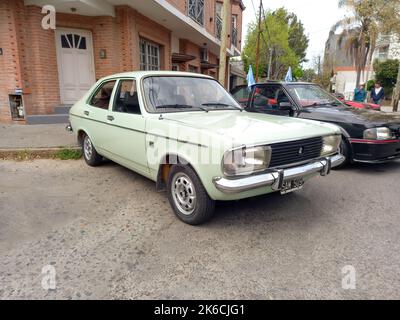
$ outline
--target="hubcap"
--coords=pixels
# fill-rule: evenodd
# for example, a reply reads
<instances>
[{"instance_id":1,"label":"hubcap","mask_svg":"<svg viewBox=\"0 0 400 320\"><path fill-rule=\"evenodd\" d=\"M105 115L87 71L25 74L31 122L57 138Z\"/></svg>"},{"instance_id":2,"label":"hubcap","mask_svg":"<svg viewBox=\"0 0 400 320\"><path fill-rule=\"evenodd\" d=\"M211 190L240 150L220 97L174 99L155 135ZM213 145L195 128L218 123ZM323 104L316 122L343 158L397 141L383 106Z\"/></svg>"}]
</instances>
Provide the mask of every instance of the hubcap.
<instances>
[{"instance_id":1,"label":"hubcap","mask_svg":"<svg viewBox=\"0 0 400 320\"><path fill-rule=\"evenodd\" d=\"M93 147L90 139L87 135L84 140L84 153L85 157L87 160L91 160L93 152Z\"/></svg>"},{"instance_id":2,"label":"hubcap","mask_svg":"<svg viewBox=\"0 0 400 320\"><path fill-rule=\"evenodd\" d=\"M191 215L195 211L196 207L197 198L196 197L196 192L192 181L185 173L179 173L174 176L172 183L172 191L171 189L173 199L176 206L181 213L185 215Z\"/></svg>"}]
</instances>

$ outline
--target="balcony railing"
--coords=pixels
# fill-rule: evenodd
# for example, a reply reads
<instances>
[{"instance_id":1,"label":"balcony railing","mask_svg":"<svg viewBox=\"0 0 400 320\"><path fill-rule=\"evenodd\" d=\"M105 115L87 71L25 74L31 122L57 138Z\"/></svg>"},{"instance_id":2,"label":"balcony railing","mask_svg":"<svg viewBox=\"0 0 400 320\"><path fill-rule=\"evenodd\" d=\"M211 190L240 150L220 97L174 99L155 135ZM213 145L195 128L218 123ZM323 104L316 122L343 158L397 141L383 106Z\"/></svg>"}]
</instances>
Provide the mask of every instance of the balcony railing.
<instances>
[{"instance_id":1,"label":"balcony railing","mask_svg":"<svg viewBox=\"0 0 400 320\"><path fill-rule=\"evenodd\" d=\"M236 28L232 26L231 42L235 47L237 47L238 37L238 33L237 28Z\"/></svg>"},{"instance_id":2,"label":"balcony railing","mask_svg":"<svg viewBox=\"0 0 400 320\"><path fill-rule=\"evenodd\" d=\"M204 0L189 0L188 3L188 14L192 19L198 23L203 26L204 24Z\"/></svg>"},{"instance_id":3,"label":"balcony railing","mask_svg":"<svg viewBox=\"0 0 400 320\"><path fill-rule=\"evenodd\" d=\"M221 17L217 15L216 18L216 37L220 40L221 40L222 32L222 19Z\"/></svg>"}]
</instances>

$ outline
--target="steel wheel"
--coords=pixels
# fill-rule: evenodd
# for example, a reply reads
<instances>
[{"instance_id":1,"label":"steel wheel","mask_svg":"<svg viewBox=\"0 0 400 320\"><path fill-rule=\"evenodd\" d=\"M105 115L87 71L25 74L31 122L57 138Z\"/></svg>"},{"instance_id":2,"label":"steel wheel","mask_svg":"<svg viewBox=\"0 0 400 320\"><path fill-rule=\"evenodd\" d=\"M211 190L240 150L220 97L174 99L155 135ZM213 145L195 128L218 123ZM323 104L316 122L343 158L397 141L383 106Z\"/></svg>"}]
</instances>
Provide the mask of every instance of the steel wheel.
<instances>
[{"instance_id":1,"label":"steel wheel","mask_svg":"<svg viewBox=\"0 0 400 320\"><path fill-rule=\"evenodd\" d=\"M189 176L184 173L180 172L173 177L172 183L172 187L171 191L174 202L179 211L184 215L191 215L195 211L197 202L196 190L192 181Z\"/></svg>"},{"instance_id":2,"label":"steel wheel","mask_svg":"<svg viewBox=\"0 0 400 320\"><path fill-rule=\"evenodd\" d=\"M85 157L87 160L91 160L92 159L93 151L93 146L89 137L87 135L84 140L83 148Z\"/></svg>"}]
</instances>

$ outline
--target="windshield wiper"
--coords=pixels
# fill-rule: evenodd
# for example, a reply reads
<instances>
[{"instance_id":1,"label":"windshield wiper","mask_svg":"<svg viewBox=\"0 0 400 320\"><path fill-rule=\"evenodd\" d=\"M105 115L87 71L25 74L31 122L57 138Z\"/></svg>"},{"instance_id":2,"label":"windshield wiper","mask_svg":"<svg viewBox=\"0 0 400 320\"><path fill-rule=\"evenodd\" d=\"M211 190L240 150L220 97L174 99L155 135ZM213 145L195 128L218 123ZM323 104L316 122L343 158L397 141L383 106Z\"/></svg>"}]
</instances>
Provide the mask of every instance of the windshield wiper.
<instances>
[{"instance_id":1,"label":"windshield wiper","mask_svg":"<svg viewBox=\"0 0 400 320\"><path fill-rule=\"evenodd\" d=\"M241 111L242 111L244 110L240 107L235 106L233 105L222 103L205 103L201 105L206 106L214 106L219 107L217 106L225 107L229 107L237 109Z\"/></svg>"},{"instance_id":2,"label":"windshield wiper","mask_svg":"<svg viewBox=\"0 0 400 320\"><path fill-rule=\"evenodd\" d=\"M164 105L156 106L156 109L166 109L170 108L177 109L199 109L208 113L210 111L206 109L207 108L192 106L193 105L177 104L167 104L169 105Z\"/></svg>"},{"instance_id":3,"label":"windshield wiper","mask_svg":"<svg viewBox=\"0 0 400 320\"><path fill-rule=\"evenodd\" d=\"M335 102L321 103L316 102L310 105L304 106L305 108L309 107L320 106L332 105L333 106L339 106L341 105Z\"/></svg>"}]
</instances>

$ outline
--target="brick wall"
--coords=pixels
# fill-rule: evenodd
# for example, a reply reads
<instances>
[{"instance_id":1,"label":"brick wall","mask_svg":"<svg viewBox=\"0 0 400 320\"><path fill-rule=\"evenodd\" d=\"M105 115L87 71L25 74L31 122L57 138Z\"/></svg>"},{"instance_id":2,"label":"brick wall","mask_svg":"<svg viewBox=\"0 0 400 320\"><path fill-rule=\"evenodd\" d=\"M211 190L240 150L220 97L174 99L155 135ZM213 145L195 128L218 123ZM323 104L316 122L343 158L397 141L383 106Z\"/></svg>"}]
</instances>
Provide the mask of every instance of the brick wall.
<instances>
[{"instance_id":1,"label":"brick wall","mask_svg":"<svg viewBox=\"0 0 400 320\"><path fill-rule=\"evenodd\" d=\"M241 49L242 43L242 22L243 24L242 10L239 3L232 3L232 9L231 7L232 15L237 15L237 19L238 41L237 47L240 49Z\"/></svg>"},{"instance_id":2,"label":"brick wall","mask_svg":"<svg viewBox=\"0 0 400 320\"><path fill-rule=\"evenodd\" d=\"M20 8L18 1L2 0L0 3L0 45L3 51L3 55L0 58L0 120L9 121L11 117L9 106L9 100L8 95L18 88L22 88L22 74L19 49L20 34L18 31L18 12Z\"/></svg>"},{"instance_id":3,"label":"brick wall","mask_svg":"<svg viewBox=\"0 0 400 320\"><path fill-rule=\"evenodd\" d=\"M55 34L55 30L42 30L41 23L44 16L41 12L41 8L34 6L25 6L23 0L0 0L0 45L3 50L3 54L0 58L0 122L11 121L8 97L16 88L22 88L24 92L25 111L27 115L36 114L48 114L53 112L54 107L60 104L60 93ZM63 28L82 29L91 31L93 38L93 50L96 79L119 72L139 70L140 63L139 46L140 37L155 42L161 46L161 70L171 70L171 31L127 6L116 6L116 17L91 17L69 14L57 14L57 28ZM196 56L195 60L180 65L181 70L188 70L189 64L201 71L200 58L200 47L188 40L180 40L180 52ZM206 9L205 16L205 27L209 33L215 34L215 6L216 0L205 0ZM186 14L186 0L166 0ZM238 5L232 4L232 12L238 13L238 24L241 25L241 10ZM107 54L106 59L100 59L100 50L106 50ZM217 57L210 53L210 63L217 63ZM215 70L207 70L203 73L214 75Z\"/></svg>"},{"instance_id":4,"label":"brick wall","mask_svg":"<svg viewBox=\"0 0 400 320\"><path fill-rule=\"evenodd\" d=\"M222 2L222 0L204 0L205 7L204 18L204 27L206 31L215 36L216 34L216 24L215 20L216 14L216 2ZM242 30L241 25L242 27L242 10L240 6L240 1L232 1L231 9L231 14L237 15L238 19L238 46L241 47ZM187 16L188 4L188 0L166 0L181 12Z\"/></svg>"},{"instance_id":5,"label":"brick wall","mask_svg":"<svg viewBox=\"0 0 400 320\"><path fill-rule=\"evenodd\" d=\"M41 23L44 16L41 12L41 8L34 6L24 6L23 0L0 0L0 42L4 53L0 58L0 121L6 122L11 120L8 99L8 95L18 88L22 88L24 92L25 111L27 115L36 114L48 114L53 112L55 106L60 105L60 93L55 36L55 30L42 30ZM167 29L140 14L128 6L121 6L116 8L116 18L110 17L91 17L68 14L57 14L56 18L57 28L63 28L82 29L91 31L93 38L93 50L96 79L119 72L139 70L140 63L139 52L139 38L142 37L157 43L161 46L161 69L171 70L171 32ZM106 59L100 59L100 52L103 48L107 53Z\"/></svg>"}]
</instances>

